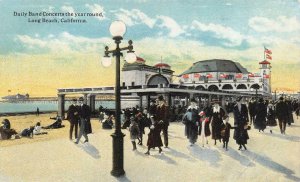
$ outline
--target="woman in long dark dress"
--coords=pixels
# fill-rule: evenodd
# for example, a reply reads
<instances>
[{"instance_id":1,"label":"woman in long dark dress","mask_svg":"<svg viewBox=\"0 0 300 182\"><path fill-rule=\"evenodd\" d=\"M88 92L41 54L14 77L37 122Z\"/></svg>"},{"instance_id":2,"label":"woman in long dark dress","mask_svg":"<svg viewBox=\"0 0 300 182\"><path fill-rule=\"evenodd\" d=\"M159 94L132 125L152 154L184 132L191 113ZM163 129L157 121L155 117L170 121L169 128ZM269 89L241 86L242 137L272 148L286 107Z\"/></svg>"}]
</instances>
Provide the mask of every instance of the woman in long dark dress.
<instances>
[{"instance_id":1,"label":"woman in long dark dress","mask_svg":"<svg viewBox=\"0 0 300 182\"><path fill-rule=\"evenodd\" d=\"M246 151L247 149L245 145L247 144L247 142L248 138L249 140L249 136L247 130L249 129L248 125L249 121L248 110L246 105L241 103L242 97L238 97L236 101L237 101L236 105L233 107L234 121L234 128L235 126L234 134L233 138L237 141L236 142L239 146L239 150L241 150L243 146Z\"/></svg>"},{"instance_id":2,"label":"woman in long dark dress","mask_svg":"<svg viewBox=\"0 0 300 182\"><path fill-rule=\"evenodd\" d=\"M267 110L267 120L266 124L270 129L270 133L272 133L272 128L278 125L277 124L275 117L275 108L272 102L269 105L268 103Z\"/></svg>"},{"instance_id":3,"label":"woman in long dark dress","mask_svg":"<svg viewBox=\"0 0 300 182\"><path fill-rule=\"evenodd\" d=\"M147 143L148 149L146 153L144 154L149 155L150 155L150 149L153 148L158 147L159 149L159 153L163 152L162 151L161 147L163 146L160 134L162 129L162 122L159 122L155 121L153 117L151 118L152 122L152 123L150 127L150 131L148 135L148 138Z\"/></svg>"},{"instance_id":4,"label":"woman in long dark dress","mask_svg":"<svg viewBox=\"0 0 300 182\"><path fill-rule=\"evenodd\" d=\"M260 133L261 129L263 132L266 127L266 125L267 109L265 103L264 105L264 100L261 98L260 98L256 108L256 112L254 124L255 129L258 129Z\"/></svg>"},{"instance_id":5,"label":"woman in long dark dress","mask_svg":"<svg viewBox=\"0 0 300 182\"><path fill-rule=\"evenodd\" d=\"M197 107L189 107L187 111L183 117L183 122L185 125L185 135L189 140L191 146L197 141L198 135L198 128L199 122L198 111Z\"/></svg>"},{"instance_id":6,"label":"woman in long dark dress","mask_svg":"<svg viewBox=\"0 0 300 182\"><path fill-rule=\"evenodd\" d=\"M224 109L219 105L219 101L217 100L213 100L214 104L212 108L211 125L212 133L212 139L215 140L215 143L214 143L216 146L216 142L218 139L221 143L221 126L223 122L223 118L224 118L226 114Z\"/></svg>"}]
</instances>

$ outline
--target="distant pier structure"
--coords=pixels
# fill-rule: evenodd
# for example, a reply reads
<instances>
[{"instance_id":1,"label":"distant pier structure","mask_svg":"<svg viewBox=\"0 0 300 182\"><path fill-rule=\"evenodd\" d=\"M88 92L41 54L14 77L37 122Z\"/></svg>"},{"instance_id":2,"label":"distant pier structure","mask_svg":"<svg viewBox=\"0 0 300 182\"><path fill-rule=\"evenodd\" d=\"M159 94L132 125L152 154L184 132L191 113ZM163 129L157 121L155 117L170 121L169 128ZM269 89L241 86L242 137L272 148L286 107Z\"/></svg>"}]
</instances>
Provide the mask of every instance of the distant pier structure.
<instances>
[{"instance_id":1,"label":"distant pier structure","mask_svg":"<svg viewBox=\"0 0 300 182\"><path fill-rule=\"evenodd\" d=\"M218 98L224 106L225 101L231 101L237 96L243 96L248 98L253 97L271 97L270 72L271 67L269 62L263 61L259 63L260 67L260 73L250 73L238 63L230 60L223 60L217 59L200 61L196 62L189 68L179 75L174 75L171 66L161 61L153 66L148 66L143 58L138 57L136 62L132 64L125 63L122 69L121 78L121 107L124 108L132 106L148 107L151 99L159 95L163 95L166 100L168 105L187 105L190 98L195 98L198 100L210 102L212 98ZM92 112L95 111L95 102L97 96L109 95L114 96L114 87L110 86L102 86L104 87L84 88L62 88L58 89L58 114L64 118L65 114L65 97L68 95L82 95L86 104L90 106ZM179 77L179 83L173 83L174 77Z\"/></svg>"}]
</instances>

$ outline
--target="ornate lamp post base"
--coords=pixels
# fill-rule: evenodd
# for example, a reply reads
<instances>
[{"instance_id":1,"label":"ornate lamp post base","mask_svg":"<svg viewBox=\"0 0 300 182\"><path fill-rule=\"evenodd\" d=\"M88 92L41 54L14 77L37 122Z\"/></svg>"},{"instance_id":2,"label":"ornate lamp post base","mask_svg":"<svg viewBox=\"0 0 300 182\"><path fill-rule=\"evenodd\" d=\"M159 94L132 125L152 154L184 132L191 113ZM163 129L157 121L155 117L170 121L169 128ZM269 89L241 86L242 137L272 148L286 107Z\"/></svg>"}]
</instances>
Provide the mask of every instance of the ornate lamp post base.
<instances>
[{"instance_id":1,"label":"ornate lamp post base","mask_svg":"<svg viewBox=\"0 0 300 182\"><path fill-rule=\"evenodd\" d=\"M116 132L112 134L111 135L113 139L113 168L111 172L111 176L112 175L116 177L119 177L125 174L123 163L124 153L123 146L123 142L125 134L124 134L121 132Z\"/></svg>"}]
</instances>

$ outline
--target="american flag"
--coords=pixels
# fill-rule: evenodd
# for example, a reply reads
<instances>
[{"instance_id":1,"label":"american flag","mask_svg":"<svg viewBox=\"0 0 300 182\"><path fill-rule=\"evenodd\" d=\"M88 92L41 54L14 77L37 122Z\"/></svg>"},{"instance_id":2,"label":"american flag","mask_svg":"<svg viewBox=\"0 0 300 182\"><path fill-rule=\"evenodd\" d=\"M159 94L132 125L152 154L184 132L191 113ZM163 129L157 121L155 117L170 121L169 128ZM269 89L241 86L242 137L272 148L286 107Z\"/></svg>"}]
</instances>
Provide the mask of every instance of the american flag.
<instances>
[{"instance_id":1,"label":"american flag","mask_svg":"<svg viewBox=\"0 0 300 182\"><path fill-rule=\"evenodd\" d=\"M265 47L264 47L266 55L267 54L272 54L272 51L268 49Z\"/></svg>"}]
</instances>

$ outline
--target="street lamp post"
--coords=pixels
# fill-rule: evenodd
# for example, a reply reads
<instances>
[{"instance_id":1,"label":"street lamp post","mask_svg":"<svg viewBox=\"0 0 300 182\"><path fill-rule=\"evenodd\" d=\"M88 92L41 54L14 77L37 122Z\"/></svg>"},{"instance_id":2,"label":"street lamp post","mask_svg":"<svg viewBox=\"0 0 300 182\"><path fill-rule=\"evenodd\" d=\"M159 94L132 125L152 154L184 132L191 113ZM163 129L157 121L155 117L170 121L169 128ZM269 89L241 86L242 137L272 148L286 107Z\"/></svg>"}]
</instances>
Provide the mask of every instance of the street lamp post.
<instances>
[{"instance_id":1,"label":"street lamp post","mask_svg":"<svg viewBox=\"0 0 300 182\"><path fill-rule=\"evenodd\" d=\"M110 26L110 31L116 44L115 50L109 50L108 46L105 47L105 55L102 60L102 64L105 68L111 65L111 60L108 54L111 54L116 57L116 70L115 93L115 132L111 135L113 139L113 168L111 172L111 175L118 177L125 174L124 167L124 150L123 146L124 142L123 137L126 135L121 132L121 122L120 118L121 110L120 87L120 57L124 55L120 52L128 49L126 58L125 58L128 63L132 63L136 61L136 56L133 50L132 42L130 39L128 47L120 48L120 44L126 31L126 25L121 21L114 21Z\"/></svg>"}]
</instances>

